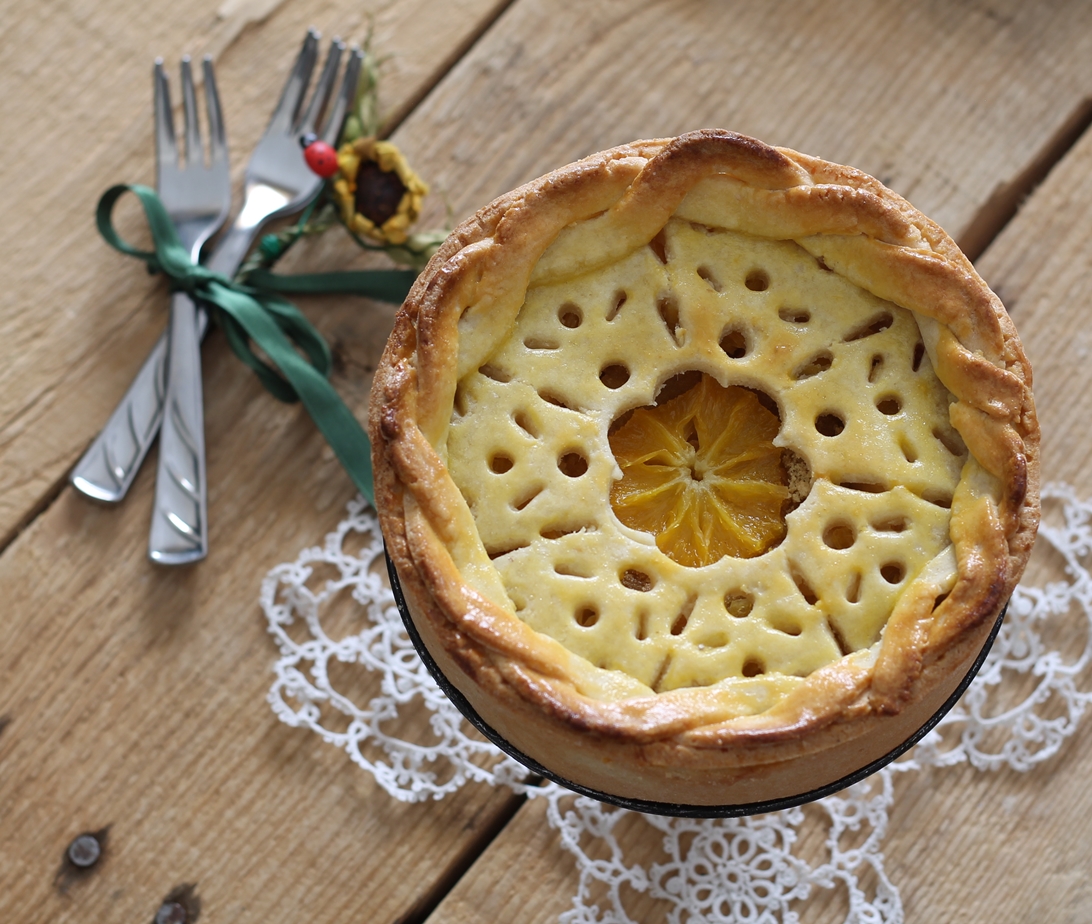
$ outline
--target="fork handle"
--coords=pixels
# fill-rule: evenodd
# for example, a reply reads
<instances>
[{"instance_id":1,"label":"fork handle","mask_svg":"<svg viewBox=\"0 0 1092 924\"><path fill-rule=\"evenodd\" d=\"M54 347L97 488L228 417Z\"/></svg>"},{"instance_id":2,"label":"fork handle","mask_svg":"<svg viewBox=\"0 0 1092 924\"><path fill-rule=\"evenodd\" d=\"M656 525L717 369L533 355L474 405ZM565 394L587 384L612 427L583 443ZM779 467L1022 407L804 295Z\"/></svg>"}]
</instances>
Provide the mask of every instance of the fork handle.
<instances>
[{"instance_id":1,"label":"fork handle","mask_svg":"<svg viewBox=\"0 0 1092 924\"><path fill-rule=\"evenodd\" d=\"M128 390L100 433L70 474L70 482L78 491L93 499L115 504L123 499L158 432L162 416L167 379L166 372L168 337L166 331L159 339ZM243 209L229 228L223 232L206 265L214 271L233 277L263 224L260 208L244 204ZM208 325L207 313L199 305L196 312L198 339L203 337ZM281 204L279 200L271 202L265 200L277 194L270 190L259 204L267 209Z\"/></svg>"},{"instance_id":2,"label":"fork handle","mask_svg":"<svg viewBox=\"0 0 1092 924\"><path fill-rule=\"evenodd\" d=\"M187 294L178 292L172 296L168 337L167 382L160 438L155 497L149 541L149 557L157 563L177 565L198 561L208 554L207 518L207 491L199 336L197 330L197 307Z\"/></svg>"},{"instance_id":3,"label":"fork handle","mask_svg":"<svg viewBox=\"0 0 1092 924\"><path fill-rule=\"evenodd\" d=\"M168 332L164 331L104 427L71 472L69 480L76 489L90 498L109 503L117 503L125 496L160 427L167 382ZM208 327L208 317L203 308L198 307L196 314L197 336L202 339Z\"/></svg>"}]
</instances>

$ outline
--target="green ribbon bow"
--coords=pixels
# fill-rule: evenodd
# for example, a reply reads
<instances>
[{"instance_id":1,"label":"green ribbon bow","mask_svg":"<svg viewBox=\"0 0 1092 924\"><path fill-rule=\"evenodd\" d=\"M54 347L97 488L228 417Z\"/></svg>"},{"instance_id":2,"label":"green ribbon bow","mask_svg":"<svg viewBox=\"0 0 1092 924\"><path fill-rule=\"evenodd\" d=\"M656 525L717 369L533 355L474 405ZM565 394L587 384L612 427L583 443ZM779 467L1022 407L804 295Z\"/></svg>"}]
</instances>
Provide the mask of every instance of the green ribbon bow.
<instances>
[{"instance_id":1,"label":"green ribbon bow","mask_svg":"<svg viewBox=\"0 0 1092 924\"><path fill-rule=\"evenodd\" d=\"M134 184L113 186L99 199L95 222L102 237L118 251L143 260L151 273L161 272L169 277L173 288L184 291L210 308L212 317L220 324L234 353L252 369L273 396L284 402L301 401L360 492L374 505L370 443L361 425L328 381L332 363L330 350L318 331L293 304L273 293L277 292L353 294L398 303L404 299L417 275L413 270L379 270L281 276L265 271L252 272L244 283L235 281L192 262L156 192L148 187ZM123 241L112 224L112 211L118 199L128 191L139 197L152 234L155 251L142 251ZM269 361L258 357L251 345L259 347Z\"/></svg>"}]
</instances>

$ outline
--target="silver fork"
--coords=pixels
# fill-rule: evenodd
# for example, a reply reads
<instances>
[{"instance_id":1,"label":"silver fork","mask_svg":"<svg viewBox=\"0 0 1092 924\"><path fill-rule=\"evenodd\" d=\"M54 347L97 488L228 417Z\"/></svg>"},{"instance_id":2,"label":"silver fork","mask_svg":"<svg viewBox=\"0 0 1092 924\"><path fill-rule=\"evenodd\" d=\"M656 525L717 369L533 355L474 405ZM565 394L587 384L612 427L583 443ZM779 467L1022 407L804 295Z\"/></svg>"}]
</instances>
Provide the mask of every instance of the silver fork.
<instances>
[{"instance_id":1,"label":"silver fork","mask_svg":"<svg viewBox=\"0 0 1092 924\"><path fill-rule=\"evenodd\" d=\"M155 61L153 87L158 192L173 221L181 242L195 261L203 244L220 228L229 213L231 196L230 179L222 116L212 63L207 56L203 63L206 105L210 134L210 165L205 167L198 126L191 63L187 55L181 65L187 170L179 165L168 83L160 58ZM98 500L116 502L124 496L160 426L167 387L168 336L165 332L103 430L70 474L70 482L81 492ZM190 299L177 295L172 298L172 317L175 304Z\"/></svg>"},{"instance_id":2,"label":"silver fork","mask_svg":"<svg viewBox=\"0 0 1092 924\"><path fill-rule=\"evenodd\" d=\"M310 104L303 110L303 98L317 59L318 33L312 30L308 33L265 134L254 152L246 172L245 201L239 216L214 249L207 265L226 275L234 275L264 223L273 218L290 215L302 209L320 189L322 180L306 167L297 137L314 129L331 93L344 45L335 40ZM84 494L100 500L115 502L123 498L158 428L163 406L162 367L167 351L167 335L162 336L106 426L73 471L70 481ZM334 145L356 90L363 56L359 49L353 49L339 89L324 120L320 138ZM198 337L203 335L208 321L205 312L199 308L197 314ZM118 445L128 451L117 452Z\"/></svg>"},{"instance_id":3,"label":"silver fork","mask_svg":"<svg viewBox=\"0 0 1092 924\"><path fill-rule=\"evenodd\" d=\"M308 35L278 105L263 136L252 154L246 171L244 205L233 224L223 234L207 263L210 269L230 276L236 272L264 222L299 211L312 199L323 182L306 164L299 138L313 131L332 93L345 45L335 38L310 103L303 109L303 98L317 57L318 35L313 29ZM166 412L162 424L158 472L149 543L149 558L163 564L185 564L206 557L207 541L203 442L192 437L199 419L193 414L194 427L188 426L184 415L176 415L170 386L175 374L174 346L172 342ZM360 57L358 52L350 62L343 86L325 127L334 143L346 109L357 86ZM192 342L193 364L199 377L198 339L195 316L177 322L188 326L187 341ZM188 480L191 474L201 479L195 484ZM172 435L177 420L178 438Z\"/></svg>"},{"instance_id":4,"label":"silver fork","mask_svg":"<svg viewBox=\"0 0 1092 924\"><path fill-rule=\"evenodd\" d=\"M190 296L179 291L172 296L168 337L167 379L149 549L150 558L164 564L180 564L203 558L207 553L207 494L200 354L195 305ZM210 144L209 165L205 167L190 60L184 56L181 66L184 118L185 164L181 166L174 131L168 82L161 60L156 62L154 78L155 90L157 182L159 195L193 261L198 261L202 245L223 223L230 209L231 187L226 140L210 57L204 60L204 69ZM185 543L177 542L176 535L185 536Z\"/></svg>"}]
</instances>

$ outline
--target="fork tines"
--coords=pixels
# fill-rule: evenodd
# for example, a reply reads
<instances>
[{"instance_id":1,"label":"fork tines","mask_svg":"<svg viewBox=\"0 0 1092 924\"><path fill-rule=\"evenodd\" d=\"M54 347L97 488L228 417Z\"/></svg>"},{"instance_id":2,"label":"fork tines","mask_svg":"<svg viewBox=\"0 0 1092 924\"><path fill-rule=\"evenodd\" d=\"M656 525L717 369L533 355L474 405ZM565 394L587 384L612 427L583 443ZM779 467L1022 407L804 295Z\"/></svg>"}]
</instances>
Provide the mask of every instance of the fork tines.
<instances>
[{"instance_id":1,"label":"fork tines","mask_svg":"<svg viewBox=\"0 0 1092 924\"><path fill-rule=\"evenodd\" d=\"M169 83L161 58L156 58L154 70L154 90L157 164L161 168L178 167L178 151L174 128ZM204 165L202 140L198 119L191 60L188 55L181 59L181 78L183 103L185 160L187 166ZM206 55L202 62L209 136L210 166L227 159L227 146L220 103L211 56Z\"/></svg>"},{"instance_id":2,"label":"fork tines","mask_svg":"<svg viewBox=\"0 0 1092 924\"><path fill-rule=\"evenodd\" d=\"M323 112L331 101L342 56L347 46L338 36L333 39L323 68L308 105L304 108L305 94L318 59L319 33L311 28L306 37L267 129L267 135L280 134L292 134L298 136L314 132L330 144L335 144L346 111L355 96L363 55L359 48L352 48L339 93L333 99L321 132L317 131Z\"/></svg>"}]
</instances>

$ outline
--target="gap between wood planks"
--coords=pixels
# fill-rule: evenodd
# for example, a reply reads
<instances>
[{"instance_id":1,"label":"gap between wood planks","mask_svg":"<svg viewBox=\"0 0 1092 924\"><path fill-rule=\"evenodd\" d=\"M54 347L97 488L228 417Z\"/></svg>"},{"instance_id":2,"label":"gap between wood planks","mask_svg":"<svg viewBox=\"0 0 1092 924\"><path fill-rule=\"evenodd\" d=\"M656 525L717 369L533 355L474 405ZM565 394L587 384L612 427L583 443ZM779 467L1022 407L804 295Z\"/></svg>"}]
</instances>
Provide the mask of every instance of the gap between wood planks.
<instances>
[{"instance_id":1,"label":"gap between wood planks","mask_svg":"<svg viewBox=\"0 0 1092 924\"><path fill-rule=\"evenodd\" d=\"M494 8L491 14L480 22L479 27L443 61L438 64L431 78L405 103L399 107L384 125L380 135L385 138L393 134L421 103L451 71L464 56L466 56L516 0L501 0ZM88 446L84 446L69 468L41 494L38 500L8 532L0 537L0 555L5 554L12 543L46 511L51 507L67 486L70 473ZM142 464L149 465L149 458ZM89 499L88 503L97 503Z\"/></svg>"},{"instance_id":2,"label":"gap between wood planks","mask_svg":"<svg viewBox=\"0 0 1092 924\"><path fill-rule=\"evenodd\" d=\"M1010 181L997 186L962 233L957 243L971 261L975 262L1012 219L1024 202L1092 125L1092 98L1084 98L1052 137L1048 139L1039 152L1019 174Z\"/></svg>"},{"instance_id":3,"label":"gap between wood planks","mask_svg":"<svg viewBox=\"0 0 1092 924\"><path fill-rule=\"evenodd\" d=\"M1027 166L1009 182L999 184L979 209L960 237L958 243L970 260L975 261L998 236L1017 213L1020 207L1092 125L1092 97L1082 101L1052 137L1048 139ZM526 801L526 797L513 795L496 815L492 817L449 867L407 912L395 924L423 924L442 901L512 819ZM516 0L505 0L496 5L491 15L434 70L433 77L396 111L383 128L384 137L392 135L474 47L493 27ZM12 529L0 539L0 555L4 554L17 537L51 506L67 486L69 471L66 471ZM0 733L7 722L3 716L0 720Z\"/></svg>"},{"instance_id":4,"label":"gap between wood planks","mask_svg":"<svg viewBox=\"0 0 1092 924\"><path fill-rule=\"evenodd\" d=\"M424 924L443 900L514 817L527 800L527 796L513 794L504 806L454 860L452 864L437 879L431 888L424 892L406 913L394 920L393 924Z\"/></svg>"},{"instance_id":5,"label":"gap between wood planks","mask_svg":"<svg viewBox=\"0 0 1092 924\"><path fill-rule=\"evenodd\" d=\"M1048 139L1026 167L1009 182L999 184L974 215L957 242L969 259L975 262L1015 216L1021 206L1092 125L1092 98L1086 98L1078 105L1053 136ZM403 916L397 919L393 924L425 924L432 913L517 813L527 797L514 797L470 845L426 894ZM427 96L427 91L414 101L414 107ZM474 42L487 30L483 30L475 37ZM430 92L438 81L429 87Z\"/></svg>"},{"instance_id":6,"label":"gap between wood planks","mask_svg":"<svg viewBox=\"0 0 1092 924\"><path fill-rule=\"evenodd\" d=\"M956 242L971 261L976 261L1013 218L1024 202L1092 125L1092 98L1085 98L1055 134L1043 146L1027 167L1009 182L1000 184L981 207ZM401 125L457 64L483 37L516 0L507 0L496 7L493 13L435 72L435 77L407 102L384 127L383 136L388 137ZM71 467L45 491L39 500L15 526L0 538L0 555L4 554L15 539L53 504L67 485Z\"/></svg>"}]
</instances>

